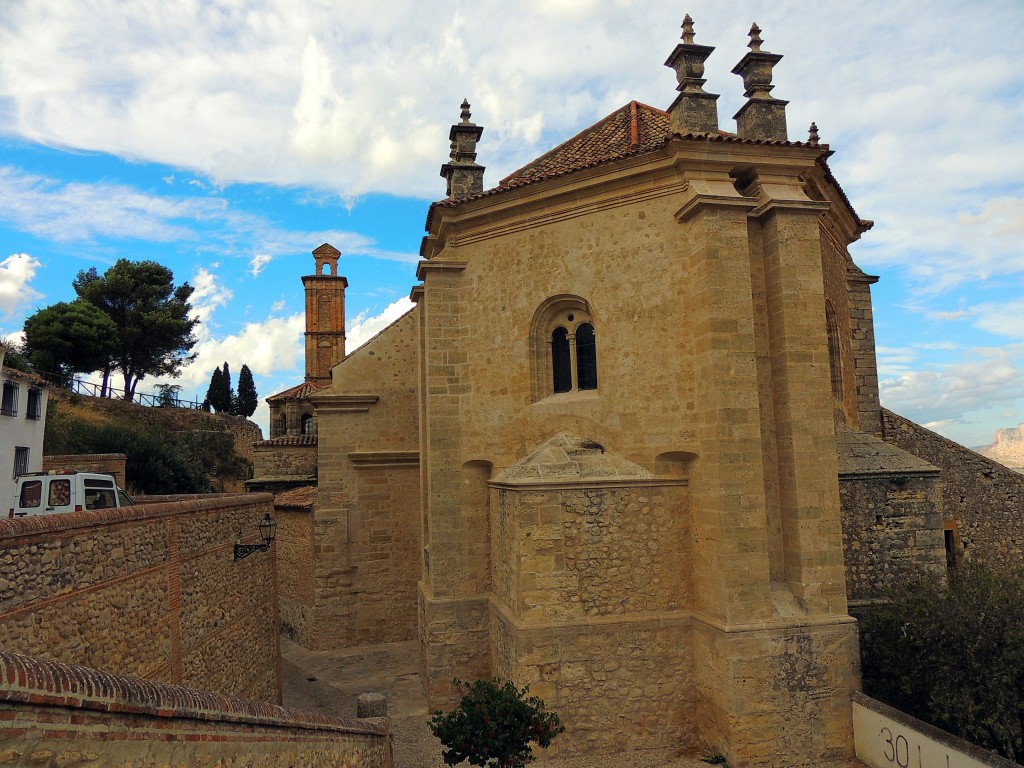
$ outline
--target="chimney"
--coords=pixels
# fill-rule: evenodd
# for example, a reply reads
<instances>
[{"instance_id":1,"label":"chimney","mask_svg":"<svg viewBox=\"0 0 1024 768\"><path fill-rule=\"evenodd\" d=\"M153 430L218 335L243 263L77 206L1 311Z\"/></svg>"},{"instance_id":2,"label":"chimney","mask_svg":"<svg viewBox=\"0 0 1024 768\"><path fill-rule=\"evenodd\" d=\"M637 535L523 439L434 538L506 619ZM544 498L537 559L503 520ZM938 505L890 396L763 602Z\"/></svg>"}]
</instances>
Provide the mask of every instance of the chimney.
<instances>
[{"instance_id":1,"label":"chimney","mask_svg":"<svg viewBox=\"0 0 1024 768\"><path fill-rule=\"evenodd\" d=\"M714 47L694 44L694 31L692 18L687 13L682 24L682 43L677 45L664 64L676 71L678 96L669 108L671 118L670 127L675 134L718 132L717 95L705 92L702 85L707 81L702 78L705 61L715 49Z\"/></svg>"},{"instance_id":2,"label":"chimney","mask_svg":"<svg viewBox=\"0 0 1024 768\"><path fill-rule=\"evenodd\" d=\"M483 176L485 168L476 163L476 145L484 129L470 122L470 103L465 99L461 106L461 121L451 127L449 138L451 143L450 161L441 167L440 175L447 180L447 197L457 201L462 200L483 191Z\"/></svg>"},{"instance_id":3,"label":"chimney","mask_svg":"<svg viewBox=\"0 0 1024 768\"><path fill-rule=\"evenodd\" d=\"M731 71L743 78L747 101L734 117L737 122L737 134L745 139L788 141L784 106L789 102L776 99L770 95L772 88L772 68L784 57L780 55L761 50L760 29L755 22L750 29L749 51Z\"/></svg>"}]
</instances>

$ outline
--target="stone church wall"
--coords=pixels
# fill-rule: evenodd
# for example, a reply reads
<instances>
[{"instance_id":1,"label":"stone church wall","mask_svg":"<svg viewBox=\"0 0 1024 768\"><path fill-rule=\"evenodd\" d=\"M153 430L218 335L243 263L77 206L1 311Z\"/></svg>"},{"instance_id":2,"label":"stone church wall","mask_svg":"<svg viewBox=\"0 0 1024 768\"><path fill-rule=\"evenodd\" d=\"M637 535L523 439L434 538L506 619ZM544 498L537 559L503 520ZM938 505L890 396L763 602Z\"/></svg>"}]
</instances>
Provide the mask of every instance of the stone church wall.
<instances>
[{"instance_id":1,"label":"stone church wall","mask_svg":"<svg viewBox=\"0 0 1024 768\"><path fill-rule=\"evenodd\" d=\"M417 585L422 557L419 480L416 337L415 315L409 313L354 352L334 369L332 390L313 395L319 421L318 494L313 523L313 545L317 554L315 600L309 639L314 649L413 639L416 635Z\"/></svg>"},{"instance_id":2,"label":"stone church wall","mask_svg":"<svg viewBox=\"0 0 1024 768\"><path fill-rule=\"evenodd\" d=\"M929 462L942 470L942 499L944 520L951 533L954 558L967 560L977 557L996 565L1003 563L1019 563L1024 556L1024 476L888 410L883 410L885 440Z\"/></svg>"},{"instance_id":3,"label":"stone church wall","mask_svg":"<svg viewBox=\"0 0 1024 768\"><path fill-rule=\"evenodd\" d=\"M0 636L7 651L264 701L280 701L281 685L278 658L275 561L273 553L258 553L235 562L232 548L237 541L258 541L258 521L272 509L270 494L246 494L0 521Z\"/></svg>"}]
</instances>

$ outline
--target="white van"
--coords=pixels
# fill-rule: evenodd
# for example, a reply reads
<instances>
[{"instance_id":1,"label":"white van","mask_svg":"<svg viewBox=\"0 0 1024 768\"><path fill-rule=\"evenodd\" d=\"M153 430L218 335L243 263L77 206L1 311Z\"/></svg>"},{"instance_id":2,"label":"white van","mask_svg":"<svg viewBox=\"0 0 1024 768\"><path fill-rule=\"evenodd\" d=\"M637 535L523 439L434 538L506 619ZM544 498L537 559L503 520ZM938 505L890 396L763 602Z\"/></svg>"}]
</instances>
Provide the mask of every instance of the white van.
<instances>
[{"instance_id":1,"label":"white van","mask_svg":"<svg viewBox=\"0 0 1024 768\"><path fill-rule=\"evenodd\" d=\"M18 477L13 506L9 509L8 518L60 513L93 509L111 508L135 505L131 499L116 485L113 476L104 474L77 472L68 474L29 473Z\"/></svg>"}]
</instances>

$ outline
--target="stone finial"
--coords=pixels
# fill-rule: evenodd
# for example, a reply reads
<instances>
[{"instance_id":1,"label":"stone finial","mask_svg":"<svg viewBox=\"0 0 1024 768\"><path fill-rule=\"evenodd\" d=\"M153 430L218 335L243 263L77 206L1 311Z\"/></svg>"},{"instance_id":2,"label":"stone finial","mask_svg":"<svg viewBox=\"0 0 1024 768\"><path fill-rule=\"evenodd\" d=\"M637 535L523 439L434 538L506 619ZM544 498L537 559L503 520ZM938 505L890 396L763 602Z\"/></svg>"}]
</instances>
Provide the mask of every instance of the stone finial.
<instances>
[{"instance_id":1,"label":"stone finial","mask_svg":"<svg viewBox=\"0 0 1024 768\"><path fill-rule=\"evenodd\" d=\"M815 122L812 122L809 128L809 134L808 141L809 145L815 147L819 146L819 137L818 128Z\"/></svg>"},{"instance_id":2,"label":"stone finial","mask_svg":"<svg viewBox=\"0 0 1024 768\"><path fill-rule=\"evenodd\" d=\"M781 55L762 50L763 41L760 35L761 30L755 22L750 29L749 51L733 69L733 73L742 76L746 95L748 100L734 117L737 121L739 137L748 139L788 141L786 126L785 107L788 102L771 97L773 67L782 59Z\"/></svg>"},{"instance_id":3,"label":"stone finial","mask_svg":"<svg viewBox=\"0 0 1024 768\"><path fill-rule=\"evenodd\" d=\"M761 29L755 21L748 32L750 39L748 46L752 52L760 52L763 41L760 35Z\"/></svg>"},{"instance_id":4,"label":"stone finial","mask_svg":"<svg viewBox=\"0 0 1024 768\"><path fill-rule=\"evenodd\" d=\"M671 130L679 134L716 132L719 128L716 102L718 95L705 92L702 87L706 81L703 77L705 61L715 49L710 46L698 45L694 43L695 32L692 18L687 14L683 19L681 41L664 64L675 70L680 94L668 110L671 116Z\"/></svg>"},{"instance_id":5,"label":"stone finial","mask_svg":"<svg viewBox=\"0 0 1024 768\"><path fill-rule=\"evenodd\" d=\"M689 14L686 14L684 18L682 26L683 32L681 37L684 45L693 45L695 35L693 23L692 19Z\"/></svg>"},{"instance_id":6,"label":"stone finial","mask_svg":"<svg viewBox=\"0 0 1024 768\"><path fill-rule=\"evenodd\" d=\"M460 122L452 125L450 131L450 151L449 162L441 166L440 175L447 180L447 195L450 199L461 200L483 191L483 176L485 168L476 163L476 146L484 129L471 122L470 103L465 98L461 105Z\"/></svg>"}]
</instances>

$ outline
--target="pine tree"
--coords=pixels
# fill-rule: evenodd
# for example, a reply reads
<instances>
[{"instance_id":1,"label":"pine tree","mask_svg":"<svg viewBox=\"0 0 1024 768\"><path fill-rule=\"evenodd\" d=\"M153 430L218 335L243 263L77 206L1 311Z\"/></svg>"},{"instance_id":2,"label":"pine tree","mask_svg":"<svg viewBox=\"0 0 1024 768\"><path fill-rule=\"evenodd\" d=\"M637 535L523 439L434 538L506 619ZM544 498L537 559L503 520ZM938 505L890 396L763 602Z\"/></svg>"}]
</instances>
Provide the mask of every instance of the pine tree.
<instances>
[{"instance_id":1,"label":"pine tree","mask_svg":"<svg viewBox=\"0 0 1024 768\"><path fill-rule=\"evenodd\" d=\"M233 413L240 416L249 417L253 414L258 405L258 396L256 391L252 374L248 366L243 364L239 374L237 395L235 401L235 407Z\"/></svg>"}]
</instances>

